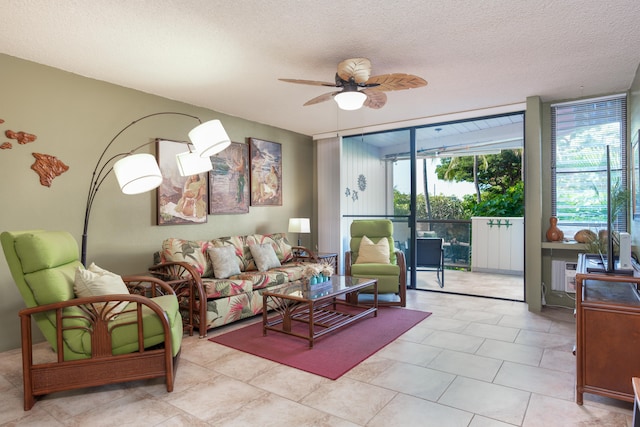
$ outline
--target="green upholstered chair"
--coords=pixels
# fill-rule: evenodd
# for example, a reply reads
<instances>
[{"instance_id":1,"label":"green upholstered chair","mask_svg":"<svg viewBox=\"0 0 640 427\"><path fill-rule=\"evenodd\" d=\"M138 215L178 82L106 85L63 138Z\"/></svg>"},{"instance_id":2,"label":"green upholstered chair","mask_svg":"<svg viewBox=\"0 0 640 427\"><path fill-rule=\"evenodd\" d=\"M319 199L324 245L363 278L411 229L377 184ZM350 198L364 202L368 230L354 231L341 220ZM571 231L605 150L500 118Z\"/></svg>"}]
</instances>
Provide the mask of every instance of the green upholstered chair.
<instances>
[{"instance_id":1,"label":"green upholstered chair","mask_svg":"<svg viewBox=\"0 0 640 427\"><path fill-rule=\"evenodd\" d=\"M78 258L78 244L68 232L35 230L16 232L2 232L0 239L10 271L27 307L20 311L23 366L24 410L30 410L38 396L60 391L135 380L164 377L168 393L172 391L183 331L182 321L174 291L159 279L143 276L122 277L130 293L76 298L74 291L75 270L82 265ZM32 318L54 351L50 360L40 360L34 364L32 336Z\"/></svg>"},{"instance_id":2,"label":"green upholstered chair","mask_svg":"<svg viewBox=\"0 0 640 427\"><path fill-rule=\"evenodd\" d=\"M351 225L350 232L351 236L350 245L350 251L345 252L345 275L363 278L374 278L378 280L378 305L385 305L406 306L406 266L404 252L395 249L393 237L393 222L386 220L354 220ZM389 244L389 263L358 263L360 244L365 235L374 243L378 243L382 239L387 239ZM351 302L357 302L358 296L351 297Z\"/></svg>"}]
</instances>

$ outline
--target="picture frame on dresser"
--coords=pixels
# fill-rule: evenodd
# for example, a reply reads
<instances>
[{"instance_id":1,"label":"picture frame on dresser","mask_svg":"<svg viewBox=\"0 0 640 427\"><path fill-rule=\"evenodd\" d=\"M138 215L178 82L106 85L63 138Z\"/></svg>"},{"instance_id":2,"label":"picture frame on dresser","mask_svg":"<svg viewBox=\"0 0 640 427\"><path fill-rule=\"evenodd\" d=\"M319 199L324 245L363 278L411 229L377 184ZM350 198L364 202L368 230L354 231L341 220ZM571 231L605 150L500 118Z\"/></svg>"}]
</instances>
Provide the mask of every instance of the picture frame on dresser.
<instances>
[{"instance_id":1,"label":"picture frame on dresser","mask_svg":"<svg viewBox=\"0 0 640 427\"><path fill-rule=\"evenodd\" d=\"M162 183L157 190L157 225L202 224L207 222L208 190L208 172L186 177L180 175L176 161L176 154L186 151L186 145L180 142L162 139L156 139L156 147L157 159L163 178Z\"/></svg>"}]
</instances>

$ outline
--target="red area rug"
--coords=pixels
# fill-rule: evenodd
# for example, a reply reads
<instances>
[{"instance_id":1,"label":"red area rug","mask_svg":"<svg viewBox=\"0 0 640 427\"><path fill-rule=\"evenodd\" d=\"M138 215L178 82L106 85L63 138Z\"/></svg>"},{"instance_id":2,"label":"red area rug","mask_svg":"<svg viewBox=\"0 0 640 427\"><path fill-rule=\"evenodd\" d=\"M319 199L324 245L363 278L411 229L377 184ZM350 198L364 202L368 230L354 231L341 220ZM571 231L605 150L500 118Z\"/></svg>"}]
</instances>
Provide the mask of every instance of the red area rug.
<instances>
[{"instance_id":1,"label":"red area rug","mask_svg":"<svg viewBox=\"0 0 640 427\"><path fill-rule=\"evenodd\" d=\"M313 349L308 348L308 340L268 330L267 336L263 336L261 321L243 328L210 338L209 340L238 350L334 380L338 378L429 316L431 313L402 308L384 307L379 309L377 317L366 317L354 323L325 335L315 340Z\"/></svg>"}]
</instances>

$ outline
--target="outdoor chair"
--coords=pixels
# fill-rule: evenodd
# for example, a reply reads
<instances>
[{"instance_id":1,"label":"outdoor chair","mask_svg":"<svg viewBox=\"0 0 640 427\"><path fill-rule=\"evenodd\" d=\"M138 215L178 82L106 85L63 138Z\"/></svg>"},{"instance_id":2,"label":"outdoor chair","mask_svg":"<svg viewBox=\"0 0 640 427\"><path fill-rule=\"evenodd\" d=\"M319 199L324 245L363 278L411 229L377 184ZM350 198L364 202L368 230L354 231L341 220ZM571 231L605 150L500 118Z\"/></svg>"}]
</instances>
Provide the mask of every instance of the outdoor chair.
<instances>
[{"instance_id":1,"label":"outdoor chair","mask_svg":"<svg viewBox=\"0 0 640 427\"><path fill-rule=\"evenodd\" d=\"M92 265L89 270L85 270L78 258L78 244L67 231L37 231L2 232L0 239L10 271L27 308L20 310L24 397L24 410L30 410L38 396L61 391L136 380L164 377L167 391L173 391L175 370L179 356L183 331L182 319L178 310L178 302L173 289L157 278L142 276L121 277ZM102 285L102 292L96 291L93 296L78 298L74 292L74 283L78 284L77 274L87 278L86 271L93 271L97 279L89 285ZM38 360L34 361L32 318L55 353L35 352ZM119 290L130 294L107 291L118 280Z\"/></svg>"},{"instance_id":2,"label":"outdoor chair","mask_svg":"<svg viewBox=\"0 0 640 427\"><path fill-rule=\"evenodd\" d=\"M422 270L436 271L436 277L440 288L444 288L444 240L441 238L418 238L416 246L417 252L417 267Z\"/></svg>"},{"instance_id":3,"label":"outdoor chair","mask_svg":"<svg viewBox=\"0 0 640 427\"><path fill-rule=\"evenodd\" d=\"M404 253L394 247L393 232L393 223L389 220L353 220L350 230L351 235L350 250L345 253L345 275L360 278L375 278L378 282L378 305L406 306L406 266ZM359 303L360 294L351 295L348 302ZM362 293L372 292L365 289Z\"/></svg>"}]
</instances>

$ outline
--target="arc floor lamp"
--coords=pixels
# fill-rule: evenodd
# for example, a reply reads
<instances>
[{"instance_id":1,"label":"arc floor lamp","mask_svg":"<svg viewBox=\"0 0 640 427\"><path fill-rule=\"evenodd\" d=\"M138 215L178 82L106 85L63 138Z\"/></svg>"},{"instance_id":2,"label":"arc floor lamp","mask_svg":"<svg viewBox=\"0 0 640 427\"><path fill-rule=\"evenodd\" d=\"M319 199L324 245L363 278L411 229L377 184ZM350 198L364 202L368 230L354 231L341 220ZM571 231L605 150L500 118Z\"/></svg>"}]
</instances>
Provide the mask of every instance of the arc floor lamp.
<instances>
[{"instance_id":1,"label":"arc floor lamp","mask_svg":"<svg viewBox=\"0 0 640 427\"><path fill-rule=\"evenodd\" d=\"M176 159L181 176L187 176L205 172L212 169L211 156L227 148L231 142L219 119L203 122L196 116L178 112L157 112L142 117L132 122L119 131L109 142L104 149L97 162L93 171L86 204L82 242L81 263L86 266L87 237L90 214L95 197L102 184L113 170L121 190L125 194L139 194L159 187L163 179L155 157L147 153L135 153L140 149L154 142L154 140L145 143L129 151L116 154L106 159L107 152L119 136L132 126L141 121L155 116L166 115L175 115L189 117L197 120L199 124L188 133L190 142L184 142L188 148L187 152L177 154Z\"/></svg>"}]
</instances>

